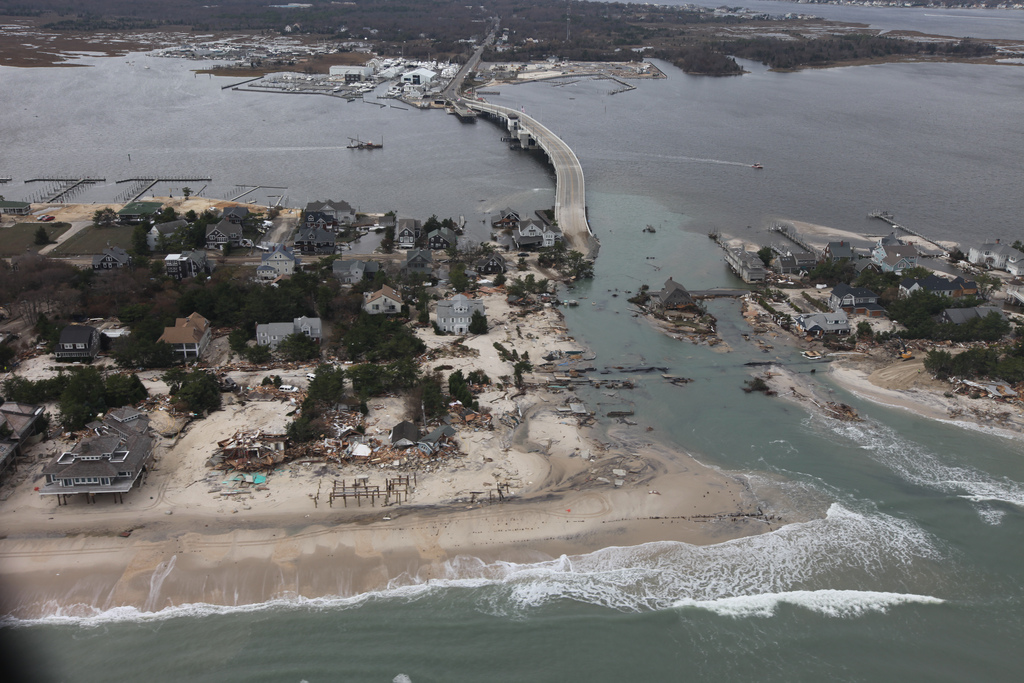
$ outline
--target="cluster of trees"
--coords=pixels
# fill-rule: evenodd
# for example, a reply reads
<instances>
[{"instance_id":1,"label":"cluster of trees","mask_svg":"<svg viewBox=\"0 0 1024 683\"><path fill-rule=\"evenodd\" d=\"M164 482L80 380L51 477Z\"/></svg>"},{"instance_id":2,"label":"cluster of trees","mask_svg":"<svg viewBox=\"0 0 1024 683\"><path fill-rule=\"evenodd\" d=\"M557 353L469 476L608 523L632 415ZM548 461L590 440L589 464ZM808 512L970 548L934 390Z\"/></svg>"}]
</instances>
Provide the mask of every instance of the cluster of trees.
<instances>
[{"instance_id":1,"label":"cluster of trees","mask_svg":"<svg viewBox=\"0 0 1024 683\"><path fill-rule=\"evenodd\" d=\"M294 441L305 442L316 438L328 433L328 426L323 417L325 411L335 408L344 401L346 372L343 368L329 365L322 365L317 368L314 378L309 383L306 397L302 404L300 414L289 426L287 436Z\"/></svg>"},{"instance_id":2,"label":"cluster of trees","mask_svg":"<svg viewBox=\"0 0 1024 683\"><path fill-rule=\"evenodd\" d=\"M811 39L785 39L773 37L760 37L722 42L717 48L728 54L757 61L776 69L790 69L808 66L822 66L842 62L884 58L901 55L939 55L963 57L976 57L987 56L995 53L995 46L967 39L954 43L917 42L890 37L861 34L825 35Z\"/></svg>"},{"instance_id":3,"label":"cluster of trees","mask_svg":"<svg viewBox=\"0 0 1024 683\"><path fill-rule=\"evenodd\" d=\"M1014 383L1024 381L1024 341L1018 341L1014 344L999 348L972 348L955 355L947 351L937 350L929 351L925 358L925 368L942 380L951 377L1000 379Z\"/></svg>"},{"instance_id":4,"label":"cluster of trees","mask_svg":"<svg viewBox=\"0 0 1024 683\"><path fill-rule=\"evenodd\" d=\"M554 246L542 251L538 258L538 264L542 267L554 267L563 275L572 279L588 279L594 276L594 263L577 250L568 250L564 242L556 242Z\"/></svg>"},{"instance_id":5,"label":"cluster of trees","mask_svg":"<svg viewBox=\"0 0 1024 683\"><path fill-rule=\"evenodd\" d=\"M170 396L174 398L174 409L197 414L218 410L222 403L220 388L216 377L206 370L198 369L187 371L180 368L173 368L163 375L163 380L168 384Z\"/></svg>"},{"instance_id":6,"label":"cluster of trees","mask_svg":"<svg viewBox=\"0 0 1024 683\"><path fill-rule=\"evenodd\" d=\"M78 430L110 409L136 403L148 397L148 392L137 375L130 373L113 373L104 378L97 368L86 366L59 372L55 377L33 381L17 376L4 380L3 391L6 400L34 404L56 401L60 415L59 421L63 429L70 431Z\"/></svg>"},{"instance_id":7,"label":"cluster of trees","mask_svg":"<svg viewBox=\"0 0 1024 683\"><path fill-rule=\"evenodd\" d=\"M978 305L979 301L973 297L968 297L952 300L946 297L919 290L905 298L897 299L889 304L887 310L889 317L906 327L906 331L900 332L902 336L909 339L948 340L957 342L972 341L997 341L1011 331L1010 323L994 310L983 317L973 319L961 324L939 322L934 318L948 308L960 308Z\"/></svg>"}]
</instances>

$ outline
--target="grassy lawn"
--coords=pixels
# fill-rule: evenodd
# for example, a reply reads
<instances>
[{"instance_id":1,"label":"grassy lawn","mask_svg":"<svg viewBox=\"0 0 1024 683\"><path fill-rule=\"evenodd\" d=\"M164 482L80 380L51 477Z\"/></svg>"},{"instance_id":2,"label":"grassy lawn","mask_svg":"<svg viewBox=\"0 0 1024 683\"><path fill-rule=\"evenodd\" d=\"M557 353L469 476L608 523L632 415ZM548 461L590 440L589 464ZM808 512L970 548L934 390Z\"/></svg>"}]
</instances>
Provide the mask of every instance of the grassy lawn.
<instances>
[{"instance_id":1,"label":"grassy lawn","mask_svg":"<svg viewBox=\"0 0 1024 683\"><path fill-rule=\"evenodd\" d=\"M45 228L51 241L53 241L71 227L68 223L56 222L52 223L19 223L9 228L0 228L0 256L7 257L25 253L26 251L37 252L41 247L34 244L35 234L40 225Z\"/></svg>"},{"instance_id":2,"label":"grassy lawn","mask_svg":"<svg viewBox=\"0 0 1024 683\"><path fill-rule=\"evenodd\" d=\"M53 250L51 254L58 255L100 254L107 246L116 246L127 249L131 246L131 239L134 226L116 226L101 228L90 226L84 229Z\"/></svg>"}]
</instances>

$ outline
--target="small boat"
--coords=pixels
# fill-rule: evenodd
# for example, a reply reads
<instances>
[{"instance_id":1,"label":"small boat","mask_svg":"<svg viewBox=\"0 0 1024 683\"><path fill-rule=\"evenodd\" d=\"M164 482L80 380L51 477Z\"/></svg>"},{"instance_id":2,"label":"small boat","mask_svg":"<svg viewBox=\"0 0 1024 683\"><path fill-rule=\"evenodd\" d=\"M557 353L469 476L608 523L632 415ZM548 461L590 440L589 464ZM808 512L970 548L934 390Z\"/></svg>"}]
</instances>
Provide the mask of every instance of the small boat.
<instances>
[{"instance_id":1,"label":"small boat","mask_svg":"<svg viewBox=\"0 0 1024 683\"><path fill-rule=\"evenodd\" d=\"M811 360L821 360L825 357L820 353L812 350L808 350L801 353L801 355L806 359Z\"/></svg>"},{"instance_id":2,"label":"small boat","mask_svg":"<svg viewBox=\"0 0 1024 683\"><path fill-rule=\"evenodd\" d=\"M755 163L751 165L751 168L759 170L764 168L762 164L759 163Z\"/></svg>"},{"instance_id":3,"label":"small boat","mask_svg":"<svg viewBox=\"0 0 1024 683\"><path fill-rule=\"evenodd\" d=\"M370 141L362 141L357 138L350 138L350 144L346 146L350 149L383 149L383 137L381 143L377 143Z\"/></svg>"},{"instance_id":4,"label":"small boat","mask_svg":"<svg viewBox=\"0 0 1024 683\"><path fill-rule=\"evenodd\" d=\"M652 225L648 224L643 230L643 232L648 233L655 233L656 231L654 227Z\"/></svg>"}]
</instances>

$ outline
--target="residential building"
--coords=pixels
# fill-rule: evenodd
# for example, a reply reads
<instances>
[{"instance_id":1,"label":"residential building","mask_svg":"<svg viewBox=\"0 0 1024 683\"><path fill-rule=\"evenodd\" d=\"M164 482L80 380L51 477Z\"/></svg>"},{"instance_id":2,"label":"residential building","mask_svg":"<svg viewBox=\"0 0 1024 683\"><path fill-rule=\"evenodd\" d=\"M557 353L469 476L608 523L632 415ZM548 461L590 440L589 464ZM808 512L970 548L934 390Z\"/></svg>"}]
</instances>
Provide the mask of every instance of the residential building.
<instances>
[{"instance_id":1,"label":"residential building","mask_svg":"<svg viewBox=\"0 0 1024 683\"><path fill-rule=\"evenodd\" d=\"M514 229L518 228L521 218L519 213L510 208L506 207L497 214L491 217L491 222L492 226L498 229L504 229L509 228Z\"/></svg>"},{"instance_id":2,"label":"residential building","mask_svg":"<svg viewBox=\"0 0 1024 683\"><path fill-rule=\"evenodd\" d=\"M893 273L900 274L905 270L916 266L918 254L916 248L912 245L906 244L893 234L879 239L871 253L871 259L883 273Z\"/></svg>"},{"instance_id":3,"label":"residential building","mask_svg":"<svg viewBox=\"0 0 1024 683\"><path fill-rule=\"evenodd\" d=\"M304 217L303 225L308 229L317 228L323 230L335 230L338 226L337 220L328 214L321 212L307 212Z\"/></svg>"},{"instance_id":4,"label":"residential building","mask_svg":"<svg viewBox=\"0 0 1024 683\"><path fill-rule=\"evenodd\" d=\"M95 358L99 350L100 342L100 334L96 328L86 325L73 325L66 326L62 331L54 354L59 360L72 361L84 360L89 361Z\"/></svg>"},{"instance_id":5,"label":"residential building","mask_svg":"<svg viewBox=\"0 0 1024 683\"><path fill-rule=\"evenodd\" d=\"M556 226L548 225L537 219L529 218L519 222L513 233L513 241L518 249L525 249L530 250L554 246L556 242L562 241L563 237L561 230Z\"/></svg>"},{"instance_id":6,"label":"residential building","mask_svg":"<svg viewBox=\"0 0 1024 683\"><path fill-rule=\"evenodd\" d=\"M364 299L363 310L371 314L395 314L400 313L403 303L400 295L390 287L384 284L378 291L372 293L368 292L364 294Z\"/></svg>"},{"instance_id":7,"label":"residential building","mask_svg":"<svg viewBox=\"0 0 1024 683\"><path fill-rule=\"evenodd\" d=\"M222 214L222 219L228 221L233 224L238 225L242 224L245 219L250 215L249 209L244 206L235 206L231 207L225 208Z\"/></svg>"},{"instance_id":8,"label":"residential building","mask_svg":"<svg viewBox=\"0 0 1024 683\"><path fill-rule=\"evenodd\" d=\"M855 252L849 242L844 241L832 241L828 242L822 253L822 260L829 262L844 260L853 260L855 257Z\"/></svg>"},{"instance_id":9,"label":"residential building","mask_svg":"<svg viewBox=\"0 0 1024 683\"><path fill-rule=\"evenodd\" d=\"M401 218L396 221L395 241L400 249L408 249L413 248L422 234L422 223L417 219Z\"/></svg>"},{"instance_id":10,"label":"residential building","mask_svg":"<svg viewBox=\"0 0 1024 683\"><path fill-rule=\"evenodd\" d=\"M447 227L443 227L430 232L427 237L428 243L428 248L432 250L445 250L457 246L457 236L453 230Z\"/></svg>"},{"instance_id":11,"label":"residential building","mask_svg":"<svg viewBox=\"0 0 1024 683\"><path fill-rule=\"evenodd\" d=\"M432 253L428 250L414 250L407 251L403 269L409 273L417 273L425 275L430 275L433 269L433 258Z\"/></svg>"},{"instance_id":12,"label":"residential building","mask_svg":"<svg viewBox=\"0 0 1024 683\"><path fill-rule=\"evenodd\" d=\"M758 253L748 251L742 248L729 248L725 249L725 259L731 270L745 282L749 283L764 281L767 275L767 271Z\"/></svg>"},{"instance_id":13,"label":"residential building","mask_svg":"<svg viewBox=\"0 0 1024 683\"><path fill-rule=\"evenodd\" d=\"M933 273L922 279L904 278L899 285L899 293L901 298L906 297L919 290L923 290L935 294L955 298L977 295L978 291L977 283L973 281L968 281L958 276L951 280Z\"/></svg>"},{"instance_id":14,"label":"residential building","mask_svg":"<svg viewBox=\"0 0 1024 683\"><path fill-rule=\"evenodd\" d=\"M1024 281L1017 279L1015 279L1006 286L1006 303L1013 306L1024 307Z\"/></svg>"},{"instance_id":15,"label":"residential building","mask_svg":"<svg viewBox=\"0 0 1024 683\"><path fill-rule=\"evenodd\" d=\"M117 269L131 265L131 257L124 249L115 246L105 248L101 254L93 255L92 266L93 270L102 270Z\"/></svg>"},{"instance_id":16,"label":"residential building","mask_svg":"<svg viewBox=\"0 0 1024 683\"><path fill-rule=\"evenodd\" d=\"M212 263L208 261L206 251L185 251L179 254L169 254L164 258L165 273L169 276L179 280L188 277L193 277L202 272L210 273L212 269Z\"/></svg>"},{"instance_id":17,"label":"residential building","mask_svg":"<svg viewBox=\"0 0 1024 683\"><path fill-rule=\"evenodd\" d=\"M502 273L506 272L507 268L507 263L505 258L498 252L494 252L476 261L474 268L476 272L482 275L488 275Z\"/></svg>"},{"instance_id":18,"label":"residential building","mask_svg":"<svg viewBox=\"0 0 1024 683\"><path fill-rule=\"evenodd\" d=\"M485 315L485 307L482 301L471 299L463 294L458 294L448 300L438 301L436 309L437 323L440 329L446 332L458 334L464 334L468 332L470 323L475 312Z\"/></svg>"},{"instance_id":19,"label":"residential building","mask_svg":"<svg viewBox=\"0 0 1024 683\"><path fill-rule=\"evenodd\" d=\"M882 317L885 312L884 308L878 304L878 295L866 288L852 286L841 282L833 288L829 301L829 307L834 311L842 310L849 315L865 315L869 317Z\"/></svg>"},{"instance_id":20,"label":"residential building","mask_svg":"<svg viewBox=\"0 0 1024 683\"><path fill-rule=\"evenodd\" d=\"M798 329L805 334L819 337L828 334L849 334L851 330L846 313L841 310L828 313L817 313L803 314L796 316L795 323Z\"/></svg>"},{"instance_id":21,"label":"residential building","mask_svg":"<svg viewBox=\"0 0 1024 683\"><path fill-rule=\"evenodd\" d=\"M275 349L284 338L292 334L303 334L318 342L322 342L322 323L320 318L303 317L296 318L290 323L276 323L258 324L256 328L256 341L258 345L265 346Z\"/></svg>"},{"instance_id":22,"label":"residential building","mask_svg":"<svg viewBox=\"0 0 1024 683\"><path fill-rule=\"evenodd\" d=\"M290 276L297 270L301 268L301 260L291 249L278 243L272 250L261 255L261 264L257 270L257 277L262 280L272 280L282 276Z\"/></svg>"},{"instance_id":23,"label":"residential building","mask_svg":"<svg viewBox=\"0 0 1024 683\"><path fill-rule=\"evenodd\" d=\"M970 263L992 269L1005 270L1010 257L1015 255L1021 255L1014 248L1000 242L1002 241L998 239L993 242L984 243L978 246L971 246L968 253L968 259Z\"/></svg>"},{"instance_id":24,"label":"residential building","mask_svg":"<svg viewBox=\"0 0 1024 683\"><path fill-rule=\"evenodd\" d=\"M665 283L663 289L653 294L652 299L652 306L661 310L676 310L694 307L695 301L685 287L676 282L670 277Z\"/></svg>"},{"instance_id":25,"label":"residential building","mask_svg":"<svg viewBox=\"0 0 1024 683\"><path fill-rule=\"evenodd\" d=\"M174 326L165 328L163 333L159 340L171 344L178 358L186 361L197 359L202 355L209 343L211 336L211 328L208 321L198 313L194 313L184 318L177 318Z\"/></svg>"},{"instance_id":26,"label":"residential building","mask_svg":"<svg viewBox=\"0 0 1024 683\"><path fill-rule=\"evenodd\" d=\"M341 284L350 285L356 284L360 282L365 278L372 278L380 268L380 264L375 261L345 260L337 259L332 264L332 274L339 280Z\"/></svg>"},{"instance_id":27,"label":"residential building","mask_svg":"<svg viewBox=\"0 0 1024 683\"><path fill-rule=\"evenodd\" d=\"M317 201L308 203L305 210L307 216L311 213L319 213L334 221L334 225L349 225L355 220L356 214L355 210L345 201L338 201L328 200L326 201Z\"/></svg>"},{"instance_id":28,"label":"residential building","mask_svg":"<svg viewBox=\"0 0 1024 683\"><path fill-rule=\"evenodd\" d=\"M161 202L151 202L137 201L125 205L121 210L117 212L118 220L123 223L137 223L149 218L159 212L162 208Z\"/></svg>"},{"instance_id":29,"label":"residential building","mask_svg":"<svg viewBox=\"0 0 1024 683\"><path fill-rule=\"evenodd\" d=\"M17 470L17 457L23 453L25 442L35 434L38 421L43 414L44 410L41 406L18 403L9 401L0 405L0 431L10 431L6 437L0 437L0 482L2 482L8 473Z\"/></svg>"},{"instance_id":30,"label":"residential building","mask_svg":"<svg viewBox=\"0 0 1024 683\"><path fill-rule=\"evenodd\" d=\"M318 227L307 227L299 230L296 236L294 245L297 250L304 254L334 254L336 251L336 234L328 230Z\"/></svg>"},{"instance_id":31,"label":"residential building","mask_svg":"<svg viewBox=\"0 0 1024 683\"><path fill-rule=\"evenodd\" d=\"M110 427L109 422L115 421L108 416L97 430L97 435L88 437L80 441L71 449L55 456L43 469L45 483L39 490L40 496L57 495L59 504L67 504L68 495L85 495L93 502L97 493L113 493L116 501L123 502L123 495L143 480L153 449L153 438L144 432L125 435Z\"/></svg>"},{"instance_id":32,"label":"residential building","mask_svg":"<svg viewBox=\"0 0 1024 683\"><path fill-rule=\"evenodd\" d=\"M1005 319L1007 316L1000 308L993 306L977 306L979 307L959 308L946 308L938 317L938 322L951 323L957 325L961 325L976 318L983 318L992 313L996 313Z\"/></svg>"},{"instance_id":33,"label":"residential building","mask_svg":"<svg viewBox=\"0 0 1024 683\"><path fill-rule=\"evenodd\" d=\"M407 421L402 421L394 426L390 433L390 440L393 447L403 448L413 446L416 444L419 438L419 429L413 422Z\"/></svg>"},{"instance_id":34,"label":"residential building","mask_svg":"<svg viewBox=\"0 0 1024 683\"><path fill-rule=\"evenodd\" d=\"M188 223L183 218L178 220L162 223L153 226L147 233L147 245L151 251L155 251L159 249L161 236L165 239L170 239L180 229L187 229Z\"/></svg>"},{"instance_id":35,"label":"residential building","mask_svg":"<svg viewBox=\"0 0 1024 683\"><path fill-rule=\"evenodd\" d=\"M235 247L240 245L242 237L242 230L241 226L226 219L223 219L216 224L208 226L206 230L206 248L222 250L228 245Z\"/></svg>"}]
</instances>

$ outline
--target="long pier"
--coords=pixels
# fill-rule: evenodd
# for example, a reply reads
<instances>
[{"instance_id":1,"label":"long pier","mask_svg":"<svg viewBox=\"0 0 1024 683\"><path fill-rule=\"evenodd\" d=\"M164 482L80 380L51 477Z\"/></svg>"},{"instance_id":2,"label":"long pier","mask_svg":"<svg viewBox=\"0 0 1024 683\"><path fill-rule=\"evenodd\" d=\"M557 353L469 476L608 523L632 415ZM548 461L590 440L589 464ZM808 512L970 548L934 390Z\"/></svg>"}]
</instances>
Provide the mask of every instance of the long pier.
<instances>
[{"instance_id":1,"label":"long pier","mask_svg":"<svg viewBox=\"0 0 1024 683\"><path fill-rule=\"evenodd\" d=\"M133 202L138 200L157 184L163 182L203 182L208 183L213 180L210 178L188 177L148 177L144 178L132 178L115 181L119 184L131 182L141 184L141 190L139 185L125 192L119 199L128 202Z\"/></svg>"},{"instance_id":2,"label":"long pier","mask_svg":"<svg viewBox=\"0 0 1024 683\"><path fill-rule=\"evenodd\" d=\"M876 210L869 213L867 217L881 220L889 224L894 228L915 236L931 244L945 252L948 249L944 246L917 231L900 224L895 221L892 213L882 210Z\"/></svg>"},{"instance_id":3,"label":"long pier","mask_svg":"<svg viewBox=\"0 0 1024 683\"><path fill-rule=\"evenodd\" d=\"M74 192L82 186L85 185L105 182L105 178L79 177L54 177L50 178L35 178L24 181L27 182L49 182L60 183L59 187L53 189L47 194L43 194L38 201L45 203L58 203L61 199Z\"/></svg>"},{"instance_id":4,"label":"long pier","mask_svg":"<svg viewBox=\"0 0 1024 683\"><path fill-rule=\"evenodd\" d=\"M817 254L817 250L812 246L801 238L797 233L788 226L784 224L776 222L769 227L769 231L779 233L808 252L813 254ZM774 248L773 244L773 249L778 253L782 253Z\"/></svg>"},{"instance_id":5,"label":"long pier","mask_svg":"<svg viewBox=\"0 0 1024 683\"><path fill-rule=\"evenodd\" d=\"M596 256L599 244L589 225L586 213L584 174L580 162L570 147L556 135L532 117L510 108L483 102L461 99L460 103L471 109L482 112L503 122L513 138L519 141L524 149L542 149L555 169L556 179L555 202L555 218L567 242L575 249L589 257Z\"/></svg>"}]
</instances>

